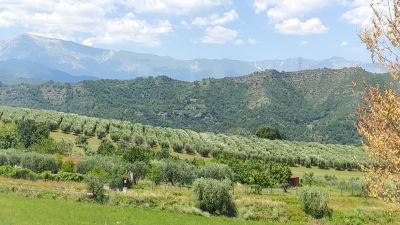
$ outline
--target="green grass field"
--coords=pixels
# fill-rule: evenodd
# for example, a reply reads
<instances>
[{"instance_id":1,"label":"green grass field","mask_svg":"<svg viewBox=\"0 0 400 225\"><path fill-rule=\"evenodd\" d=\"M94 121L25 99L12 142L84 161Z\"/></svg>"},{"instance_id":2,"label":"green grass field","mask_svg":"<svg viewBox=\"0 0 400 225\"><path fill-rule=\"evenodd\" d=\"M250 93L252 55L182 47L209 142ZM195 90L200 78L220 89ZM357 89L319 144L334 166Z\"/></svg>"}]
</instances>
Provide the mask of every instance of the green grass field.
<instances>
[{"instance_id":1,"label":"green grass field","mask_svg":"<svg viewBox=\"0 0 400 225\"><path fill-rule=\"evenodd\" d=\"M181 225L219 225L230 224L234 225L245 224L268 224L259 222L250 222L234 219L215 217L210 218L192 215L164 212L152 209L95 205L97 204L68 202L60 200L31 199L17 196L0 194L0 224L3 225L96 225L110 225L114 224L129 225ZM299 223L288 223L293 225Z\"/></svg>"},{"instance_id":2,"label":"green grass field","mask_svg":"<svg viewBox=\"0 0 400 225\"><path fill-rule=\"evenodd\" d=\"M81 183L69 182L41 181L18 180L0 177L0 225L54 225L107 224L136 224L140 225L155 224L187 225L196 224L218 225L231 224L274 224L281 225L286 224L293 225L297 224L312 225L351 225L400 224L400 214L393 205L368 197L353 196L346 192L341 193L336 189L328 187L324 188L330 193L329 205L333 210L333 217L320 220L314 220L303 212L298 197L300 190L290 189L288 193L283 193L282 189L265 190L261 195L250 192L240 185L236 187L233 196L235 204L240 212L238 218L200 216L192 210L195 204L193 192L189 189L162 185L151 188L151 183L144 181L126 193L111 191L109 204L105 205L83 202L78 200L85 195L85 185ZM259 213L269 219L257 222L245 220L245 212ZM274 211L278 214L274 217Z\"/></svg>"}]
</instances>

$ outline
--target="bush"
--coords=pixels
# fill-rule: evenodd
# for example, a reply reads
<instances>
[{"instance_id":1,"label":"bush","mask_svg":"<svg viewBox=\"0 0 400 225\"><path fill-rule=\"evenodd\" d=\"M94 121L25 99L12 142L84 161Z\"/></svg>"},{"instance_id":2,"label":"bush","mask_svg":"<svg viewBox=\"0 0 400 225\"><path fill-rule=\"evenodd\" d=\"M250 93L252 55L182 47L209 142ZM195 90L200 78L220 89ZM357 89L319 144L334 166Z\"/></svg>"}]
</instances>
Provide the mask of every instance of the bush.
<instances>
[{"instance_id":1,"label":"bush","mask_svg":"<svg viewBox=\"0 0 400 225\"><path fill-rule=\"evenodd\" d=\"M208 164L199 170L199 177L208 178L219 180L223 180L227 179L232 180L234 179L234 174L232 170L229 166L223 164L211 163L213 164Z\"/></svg>"},{"instance_id":2,"label":"bush","mask_svg":"<svg viewBox=\"0 0 400 225\"><path fill-rule=\"evenodd\" d=\"M34 144L29 147L29 151L45 154L65 154L63 155L69 154L72 150L73 144L65 141L57 142L52 139L48 138L40 141Z\"/></svg>"},{"instance_id":3,"label":"bush","mask_svg":"<svg viewBox=\"0 0 400 225\"><path fill-rule=\"evenodd\" d=\"M67 181L80 182L84 180L84 176L82 174L76 173L63 172L59 172L59 173L54 175L53 178L54 180L59 181Z\"/></svg>"},{"instance_id":4,"label":"bush","mask_svg":"<svg viewBox=\"0 0 400 225\"><path fill-rule=\"evenodd\" d=\"M38 177L38 175L30 170L29 169L21 168L16 168L9 166L0 166L0 176L8 177L12 178L21 179L36 180Z\"/></svg>"},{"instance_id":5,"label":"bush","mask_svg":"<svg viewBox=\"0 0 400 225\"><path fill-rule=\"evenodd\" d=\"M20 159L20 166L24 168L27 168L37 173L39 173L45 171L50 171L54 173L58 172L58 168L55 157L50 155L43 155L36 153L24 153L26 154L21 154L19 155Z\"/></svg>"},{"instance_id":6,"label":"bush","mask_svg":"<svg viewBox=\"0 0 400 225\"><path fill-rule=\"evenodd\" d=\"M98 149L98 154L111 156L112 155L116 154L117 150L115 146L107 139L103 139Z\"/></svg>"},{"instance_id":7,"label":"bush","mask_svg":"<svg viewBox=\"0 0 400 225\"><path fill-rule=\"evenodd\" d=\"M132 174L134 184L137 184L139 180L145 178L148 172L148 167L146 163L145 162L137 161L132 164L128 164L127 167L127 171L131 172Z\"/></svg>"},{"instance_id":8,"label":"bush","mask_svg":"<svg viewBox=\"0 0 400 225\"><path fill-rule=\"evenodd\" d=\"M3 165L9 165L9 161L7 156L2 154L0 156L0 166Z\"/></svg>"},{"instance_id":9,"label":"bush","mask_svg":"<svg viewBox=\"0 0 400 225\"><path fill-rule=\"evenodd\" d=\"M328 196L327 192L324 191L319 189L308 187L307 188L303 188L300 194L300 200L302 204L304 212L308 214L317 219L319 219L327 216L331 217L332 213L332 209L329 208L328 203Z\"/></svg>"},{"instance_id":10,"label":"bush","mask_svg":"<svg viewBox=\"0 0 400 225\"><path fill-rule=\"evenodd\" d=\"M150 178L154 183L158 184L161 182L169 183L174 186L175 185L188 185L192 183L196 177L195 168L194 166L180 160L166 159L158 161L153 161L152 166L150 172Z\"/></svg>"},{"instance_id":11,"label":"bush","mask_svg":"<svg viewBox=\"0 0 400 225\"><path fill-rule=\"evenodd\" d=\"M191 165L183 161L177 160L163 160L164 163L162 168L163 176L164 181L167 182L171 183L173 185L177 184L182 185L187 185L192 183L195 178L196 175L194 166Z\"/></svg>"},{"instance_id":12,"label":"bush","mask_svg":"<svg viewBox=\"0 0 400 225\"><path fill-rule=\"evenodd\" d=\"M149 149L142 147L136 146L134 146L123 150L123 159L127 161L128 162L133 163L137 161L148 162L150 159L150 149Z\"/></svg>"},{"instance_id":13,"label":"bush","mask_svg":"<svg viewBox=\"0 0 400 225\"><path fill-rule=\"evenodd\" d=\"M208 212L212 214L221 215L225 215L231 217L237 216L236 208L232 200L232 195L231 197L230 191L232 187L231 182L227 180L223 181L219 181L214 179L206 179L200 178L195 181L193 185L193 190L196 196L198 203L198 207L202 210Z\"/></svg>"},{"instance_id":14,"label":"bush","mask_svg":"<svg viewBox=\"0 0 400 225\"><path fill-rule=\"evenodd\" d=\"M15 124L11 123L9 124L2 124L0 127L0 149L7 149L16 147L19 143L19 136L17 132L17 128Z\"/></svg>"},{"instance_id":15,"label":"bush","mask_svg":"<svg viewBox=\"0 0 400 225\"><path fill-rule=\"evenodd\" d=\"M186 145L185 148L186 153L190 155L192 155L196 154L196 150L190 146Z\"/></svg>"},{"instance_id":16,"label":"bush","mask_svg":"<svg viewBox=\"0 0 400 225\"><path fill-rule=\"evenodd\" d=\"M201 156L206 158L209 157L209 156L211 152L211 150L205 148L201 148L197 150Z\"/></svg>"},{"instance_id":17,"label":"bush","mask_svg":"<svg viewBox=\"0 0 400 225\"><path fill-rule=\"evenodd\" d=\"M85 182L87 186L87 189L90 194L89 197L89 199L91 199L98 203L103 203L107 202L108 198L108 197L105 192L104 186L106 183L104 177L100 176L102 175L95 174L91 174L87 176L86 175Z\"/></svg>"},{"instance_id":18,"label":"bush","mask_svg":"<svg viewBox=\"0 0 400 225\"><path fill-rule=\"evenodd\" d=\"M38 176L38 178L43 180L60 181L67 181L80 182L84 180L84 175L77 173L60 172L56 174L54 174L49 171L47 171L40 173Z\"/></svg>"},{"instance_id":19,"label":"bush","mask_svg":"<svg viewBox=\"0 0 400 225\"><path fill-rule=\"evenodd\" d=\"M161 161L153 160L155 161L151 161L150 165L151 165L148 175L148 177L155 185L159 185L163 180L163 166Z\"/></svg>"},{"instance_id":20,"label":"bush","mask_svg":"<svg viewBox=\"0 0 400 225\"><path fill-rule=\"evenodd\" d=\"M0 166L0 176L10 177L14 177L16 173L16 169L14 167L8 166Z\"/></svg>"},{"instance_id":21,"label":"bush","mask_svg":"<svg viewBox=\"0 0 400 225\"><path fill-rule=\"evenodd\" d=\"M16 171L15 176L12 178L21 179L36 180L38 177L38 175L30 170L25 168L17 168Z\"/></svg>"},{"instance_id":22,"label":"bush","mask_svg":"<svg viewBox=\"0 0 400 225\"><path fill-rule=\"evenodd\" d=\"M264 125L260 125L262 126L257 127L256 132L256 136L260 138L263 138L272 140L279 139L277 140L282 139L282 135L280 133L278 129L270 127Z\"/></svg>"},{"instance_id":23,"label":"bush","mask_svg":"<svg viewBox=\"0 0 400 225\"><path fill-rule=\"evenodd\" d=\"M73 161L67 161L63 163L61 169L63 172L67 172L70 173L74 172L75 164Z\"/></svg>"},{"instance_id":24,"label":"bush","mask_svg":"<svg viewBox=\"0 0 400 225\"><path fill-rule=\"evenodd\" d=\"M82 135L78 136L75 140L75 144L78 146L84 146L88 144L88 141L89 137L84 135Z\"/></svg>"},{"instance_id":25,"label":"bush","mask_svg":"<svg viewBox=\"0 0 400 225\"><path fill-rule=\"evenodd\" d=\"M96 129L97 138L101 140L101 139L105 138L107 134L105 130L99 130L101 129L97 130Z\"/></svg>"},{"instance_id":26,"label":"bush","mask_svg":"<svg viewBox=\"0 0 400 225\"><path fill-rule=\"evenodd\" d=\"M305 185L311 186L316 184L316 177L315 177L313 172L309 172L311 173L305 173L303 174L302 183Z\"/></svg>"},{"instance_id":27,"label":"bush","mask_svg":"<svg viewBox=\"0 0 400 225\"><path fill-rule=\"evenodd\" d=\"M184 148L182 144L178 143L173 143L172 147L174 151L178 153L182 153L183 152L183 148Z\"/></svg>"},{"instance_id":28,"label":"bush","mask_svg":"<svg viewBox=\"0 0 400 225\"><path fill-rule=\"evenodd\" d=\"M134 141L137 146L139 146L143 145L144 141L144 139L140 136L136 136L138 137L135 137Z\"/></svg>"}]
</instances>

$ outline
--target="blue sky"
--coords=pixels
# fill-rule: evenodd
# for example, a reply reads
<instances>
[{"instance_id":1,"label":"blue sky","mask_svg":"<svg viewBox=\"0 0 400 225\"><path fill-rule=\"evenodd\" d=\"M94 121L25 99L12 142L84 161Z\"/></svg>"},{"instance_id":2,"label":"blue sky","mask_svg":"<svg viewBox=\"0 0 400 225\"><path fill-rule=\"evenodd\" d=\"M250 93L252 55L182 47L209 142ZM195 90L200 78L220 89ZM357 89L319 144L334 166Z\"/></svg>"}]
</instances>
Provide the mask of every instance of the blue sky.
<instances>
[{"instance_id":1,"label":"blue sky","mask_svg":"<svg viewBox=\"0 0 400 225\"><path fill-rule=\"evenodd\" d=\"M369 61L369 54L360 43L357 34L363 27L368 26L371 14L369 7L369 0L82 0L0 0L0 39L8 39L22 33L31 33L69 40L96 47L126 50L170 56L181 59L204 58L225 58L247 60L279 59L299 56L316 59L322 59L334 56L340 56L354 60Z\"/></svg>"}]
</instances>

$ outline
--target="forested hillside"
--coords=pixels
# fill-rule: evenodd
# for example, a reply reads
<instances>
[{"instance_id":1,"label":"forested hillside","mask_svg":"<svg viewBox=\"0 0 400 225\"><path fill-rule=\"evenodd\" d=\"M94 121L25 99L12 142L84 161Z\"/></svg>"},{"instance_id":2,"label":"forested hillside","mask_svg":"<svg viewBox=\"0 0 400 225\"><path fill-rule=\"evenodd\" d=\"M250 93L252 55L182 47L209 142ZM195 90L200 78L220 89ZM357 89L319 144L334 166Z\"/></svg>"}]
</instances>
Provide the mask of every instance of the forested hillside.
<instances>
[{"instance_id":1,"label":"forested hillside","mask_svg":"<svg viewBox=\"0 0 400 225\"><path fill-rule=\"evenodd\" d=\"M389 78L385 75L368 73L358 67L349 69L335 70L325 69L285 73L274 71L257 72L250 75L236 78L210 79L193 82L176 81L166 77L139 78L127 81L110 80L85 81L75 84L65 84L50 82L36 86L32 85L2 86L0 90L0 104L25 107L51 109L104 118L112 118L153 125L177 128L188 128L198 131L210 131L240 133L253 132L258 125L265 124L279 128L286 138L291 140L314 141L325 143L356 143L358 139L354 127L356 106L359 102L363 80L381 85L389 83ZM360 85L353 89L352 81Z\"/></svg>"}]
</instances>

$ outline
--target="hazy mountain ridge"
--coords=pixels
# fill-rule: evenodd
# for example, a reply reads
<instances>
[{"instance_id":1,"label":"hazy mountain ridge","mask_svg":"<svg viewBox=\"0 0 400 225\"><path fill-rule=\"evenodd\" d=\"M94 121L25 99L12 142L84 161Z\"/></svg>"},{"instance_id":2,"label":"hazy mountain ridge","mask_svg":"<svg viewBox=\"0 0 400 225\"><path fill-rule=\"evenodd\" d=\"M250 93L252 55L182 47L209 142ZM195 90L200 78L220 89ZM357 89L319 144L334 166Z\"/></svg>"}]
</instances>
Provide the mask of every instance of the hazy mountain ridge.
<instances>
[{"instance_id":1,"label":"hazy mountain ridge","mask_svg":"<svg viewBox=\"0 0 400 225\"><path fill-rule=\"evenodd\" d=\"M85 80L91 80L96 79L95 77L83 76L73 76L62 71L52 69L45 66L41 64L24 60L14 59L9 60L0 61L0 82L7 84L30 83L42 83L51 80L53 81L73 83Z\"/></svg>"},{"instance_id":2,"label":"hazy mountain ridge","mask_svg":"<svg viewBox=\"0 0 400 225\"><path fill-rule=\"evenodd\" d=\"M137 78L133 80L105 80L85 81L74 84L64 84L51 82L38 85L28 85L4 86L0 88L0 104L7 105L51 109L98 117L119 119L159 126L190 129L201 131L244 133L251 132L260 124L269 124L279 128L290 140L315 141L325 143L341 143L345 144L358 142L358 137L354 127L355 119L355 112L360 100L362 88L354 89L352 85L353 81L360 84L365 80L372 84L384 85L389 83L389 78L387 74L375 74L367 72L359 68L349 68L340 70L322 69L294 72L280 72L273 70L253 73L247 76L216 79L212 78L194 82L186 82L172 79L165 76L144 78Z\"/></svg>"},{"instance_id":3,"label":"hazy mountain ridge","mask_svg":"<svg viewBox=\"0 0 400 225\"><path fill-rule=\"evenodd\" d=\"M236 60L224 59L219 60L209 59L177 60L171 57L148 54L137 53L119 50L108 50L89 47L72 42L32 35L28 34L24 34L16 37L10 40L0 42L0 60L3 61L14 59L37 63L47 67L55 71L61 71L70 75L75 76L94 77L108 79L131 79L142 76L155 76L166 75L175 79L187 81L199 80L210 77L218 78L225 77L233 77L248 74L257 71L262 71L266 69L274 69L280 71L294 71L321 68L329 68L336 69L359 66L373 72L385 72L382 68L373 64L351 61L337 57L320 61L302 58L296 58L281 60L267 60L256 62L248 62ZM26 71L37 75L38 71ZM57 77L57 73L53 77Z\"/></svg>"}]
</instances>

